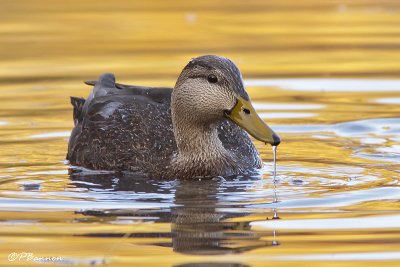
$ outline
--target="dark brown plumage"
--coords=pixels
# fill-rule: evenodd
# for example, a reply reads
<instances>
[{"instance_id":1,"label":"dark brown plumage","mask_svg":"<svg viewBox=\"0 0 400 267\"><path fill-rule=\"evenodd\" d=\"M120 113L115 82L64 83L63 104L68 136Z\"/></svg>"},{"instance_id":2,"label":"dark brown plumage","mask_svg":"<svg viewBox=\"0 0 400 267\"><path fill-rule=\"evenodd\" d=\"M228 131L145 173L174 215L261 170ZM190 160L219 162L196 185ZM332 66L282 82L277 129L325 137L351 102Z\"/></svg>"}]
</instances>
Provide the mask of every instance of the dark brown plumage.
<instances>
[{"instance_id":1,"label":"dark brown plumage","mask_svg":"<svg viewBox=\"0 0 400 267\"><path fill-rule=\"evenodd\" d=\"M187 65L178 79L175 89L169 88L154 88L116 84L114 74L103 74L97 82L90 82L94 87L87 100L72 97L71 102L74 107L74 117L75 125L70 138L67 159L74 165L99 170L129 171L156 178L184 178L237 175L253 171L261 166L260 156L246 132L233 122L224 116L225 110L231 109L235 104L236 95L249 98L243 87L240 72L232 62L224 58L213 56L205 56L194 59ZM211 71L217 74L221 82L217 85L208 85L201 75L207 75ZM174 91L176 103L182 104L172 112L175 117L175 125L171 113L171 97ZM185 104L188 91L192 96L191 101L200 107ZM204 100L209 95L219 97L209 102ZM218 108L218 98L223 101L224 95L228 95ZM203 141L210 146L202 147ZM210 109L210 118L207 118L208 112ZM200 121L199 116L206 117ZM212 136L215 130L217 137ZM188 86L189 90L182 90ZM180 123L188 125L176 125Z\"/></svg>"}]
</instances>

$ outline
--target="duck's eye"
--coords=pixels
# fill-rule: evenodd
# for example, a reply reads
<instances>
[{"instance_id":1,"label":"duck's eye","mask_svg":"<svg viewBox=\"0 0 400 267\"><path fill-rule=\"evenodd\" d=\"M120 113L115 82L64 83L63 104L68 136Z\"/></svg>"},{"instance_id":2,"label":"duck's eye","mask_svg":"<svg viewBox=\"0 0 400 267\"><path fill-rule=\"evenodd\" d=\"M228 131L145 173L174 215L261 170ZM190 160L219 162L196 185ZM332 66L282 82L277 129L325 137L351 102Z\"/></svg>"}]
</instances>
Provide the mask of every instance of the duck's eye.
<instances>
[{"instance_id":1,"label":"duck's eye","mask_svg":"<svg viewBox=\"0 0 400 267\"><path fill-rule=\"evenodd\" d=\"M218 81L218 79L215 75L211 74L207 77L208 82L213 83L217 83Z\"/></svg>"},{"instance_id":2,"label":"duck's eye","mask_svg":"<svg viewBox=\"0 0 400 267\"><path fill-rule=\"evenodd\" d=\"M243 108L243 112L248 115L251 113L249 109L245 108Z\"/></svg>"}]
</instances>

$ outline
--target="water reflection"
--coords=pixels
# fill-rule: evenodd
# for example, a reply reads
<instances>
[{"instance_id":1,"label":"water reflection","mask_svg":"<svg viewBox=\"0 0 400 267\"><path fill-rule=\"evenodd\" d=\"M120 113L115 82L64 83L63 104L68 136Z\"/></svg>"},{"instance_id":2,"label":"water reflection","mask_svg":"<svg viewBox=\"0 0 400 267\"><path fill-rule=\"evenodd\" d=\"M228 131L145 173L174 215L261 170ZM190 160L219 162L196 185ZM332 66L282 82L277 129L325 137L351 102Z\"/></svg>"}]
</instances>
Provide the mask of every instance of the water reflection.
<instances>
[{"instance_id":1,"label":"water reflection","mask_svg":"<svg viewBox=\"0 0 400 267\"><path fill-rule=\"evenodd\" d=\"M289 79L261 79L245 80L245 85L255 87L277 87L292 90L305 91L338 92L376 92L379 87L379 91L400 91L400 84L399 80L393 79L359 79L337 78L332 79L326 78L293 78Z\"/></svg>"},{"instance_id":2,"label":"water reflection","mask_svg":"<svg viewBox=\"0 0 400 267\"><path fill-rule=\"evenodd\" d=\"M152 197L160 193L160 189L173 194L173 204L170 210L137 210L124 209L102 210L86 210L79 213L87 215L113 218L117 216L146 219L147 216L151 222L171 222L171 232L168 236L163 233L131 233L119 234L119 236L133 238L141 237L142 238L167 237L171 238L171 242L152 242L147 244L171 248L176 252L194 255L216 255L241 253L259 248L280 245L276 238L276 232L272 230L269 238L264 235L260 235L250 230L250 220L236 220L250 214L245 212L233 211L226 211L227 203L223 195L246 193L246 188L240 183L236 183L238 179L230 181L221 178L209 180L199 180L173 181L174 185L168 189L163 188L164 182L143 179L126 175L110 174L84 175L73 173L71 179L74 186L97 191L101 189L106 192L131 191L131 194L142 193L148 194L148 200L153 200ZM89 235L99 237L115 237L115 234L98 233ZM249 177L239 178L250 183L259 180L259 178ZM270 215L271 219L279 217L274 209ZM241 205L227 205L231 208L241 208ZM235 265L220 265L224 266L237 266Z\"/></svg>"},{"instance_id":3,"label":"water reflection","mask_svg":"<svg viewBox=\"0 0 400 267\"><path fill-rule=\"evenodd\" d=\"M210 180L206 181L183 181L178 184L175 196L176 207L172 208L172 225L171 229L172 235L172 243L174 251L183 253L203 255L224 254L229 254L240 253L258 248L277 245L275 241L264 241L260 240L261 236L250 231L249 221L239 222L230 222L230 219L248 215L245 213L230 213L219 210L221 206L218 200L218 193L221 181L215 180ZM223 193L244 191L238 188L231 187Z\"/></svg>"},{"instance_id":4,"label":"water reflection","mask_svg":"<svg viewBox=\"0 0 400 267\"><path fill-rule=\"evenodd\" d=\"M399 1L325 1L185 1L93 1L41 1L2 1L3 20L0 28L2 52L0 131L0 243L0 266L15 265L6 260L11 251L33 252L39 256L62 256L67 260L60 265L162 266L267 266L305 265L310 267L330 265L363 266L398 266L400 237L399 224L400 172L400 79L400 48L398 38L400 31ZM181 67L188 59L205 53L225 54L240 65L252 99L285 140L279 149L278 191L281 202L273 203L270 149L256 143L267 165L262 171L266 178L210 182L206 184L166 181L131 180L115 175L68 178L63 161L72 123L69 95L86 95L87 89L80 82L108 71L116 72L126 83L160 86L172 86ZM265 246L247 253L216 256L188 256L196 249L204 253L239 253L235 248ZM279 208L280 220L264 220L273 216L272 208ZM273 249L267 241L281 241L283 245ZM23 266L38 266L33 262L23 262ZM274 240L273 228L280 233Z\"/></svg>"},{"instance_id":5,"label":"water reflection","mask_svg":"<svg viewBox=\"0 0 400 267\"><path fill-rule=\"evenodd\" d=\"M392 105L400 104L400 97L392 97L390 98L381 98L376 100L375 102L381 104L394 104Z\"/></svg>"}]
</instances>

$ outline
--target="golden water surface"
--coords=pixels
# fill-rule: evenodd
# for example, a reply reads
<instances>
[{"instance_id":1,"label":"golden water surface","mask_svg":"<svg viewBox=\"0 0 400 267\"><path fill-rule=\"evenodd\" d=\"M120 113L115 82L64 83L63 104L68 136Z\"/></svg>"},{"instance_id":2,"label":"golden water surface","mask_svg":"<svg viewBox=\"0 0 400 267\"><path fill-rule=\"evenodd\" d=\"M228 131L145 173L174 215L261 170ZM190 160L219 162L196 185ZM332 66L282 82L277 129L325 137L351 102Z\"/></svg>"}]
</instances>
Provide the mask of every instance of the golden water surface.
<instances>
[{"instance_id":1,"label":"golden water surface","mask_svg":"<svg viewBox=\"0 0 400 267\"><path fill-rule=\"evenodd\" d=\"M188 1L102 1L0 0L0 266L81 265L148 266L400 266L400 2L383 0L325 1L310 0ZM246 86L260 114L284 139L278 150L278 173L275 185L272 180L271 148L256 142L265 164L260 175L251 178L219 179L208 181L178 181L134 180L105 174L69 176L65 157L69 133L73 125L69 95L87 97L90 88L81 81L95 78L103 72L114 72L119 82L145 85L172 86L184 65L193 57L205 54L218 54L231 58L242 70ZM48 258L32 260L30 256Z\"/></svg>"}]
</instances>

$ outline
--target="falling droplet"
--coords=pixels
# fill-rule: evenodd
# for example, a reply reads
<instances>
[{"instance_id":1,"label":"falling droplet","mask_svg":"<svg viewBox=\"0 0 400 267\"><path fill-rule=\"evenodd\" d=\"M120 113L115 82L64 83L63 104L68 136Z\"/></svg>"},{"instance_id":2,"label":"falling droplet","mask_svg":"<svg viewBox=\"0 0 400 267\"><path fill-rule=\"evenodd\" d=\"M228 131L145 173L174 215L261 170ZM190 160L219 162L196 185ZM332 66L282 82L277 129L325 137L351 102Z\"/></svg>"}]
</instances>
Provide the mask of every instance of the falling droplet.
<instances>
[{"instance_id":1,"label":"falling droplet","mask_svg":"<svg viewBox=\"0 0 400 267\"><path fill-rule=\"evenodd\" d=\"M273 181L274 189L273 187L274 196L273 203L277 203L278 202L276 188L276 181L277 183L276 176L277 169L276 167L277 159L276 161L277 155L277 146L272 146L273 154L274 168L273 177Z\"/></svg>"},{"instance_id":2,"label":"falling droplet","mask_svg":"<svg viewBox=\"0 0 400 267\"><path fill-rule=\"evenodd\" d=\"M274 173L273 174L274 178L273 180L275 184L276 181L276 167L277 159L276 161L277 153L277 146L272 146L273 154L274 169Z\"/></svg>"},{"instance_id":3,"label":"falling droplet","mask_svg":"<svg viewBox=\"0 0 400 267\"><path fill-rule=\"evenodd\" d=\"M277 237L276 230L273 230L273 239L271 243L272 246L276 246L280 245L279 241L277 241Z\"/></svg>"},{"instance_id":4,"label":"falling droplet","mask_svg":"<svg viewBox=\"0 0 400 267\"><path fill-rule=\"evenodd\" d=\"M273 208L273 214L274 212L272 219L280 219L279 215L278 217L278 212L276 208Z\"/></svg>"}]
</instances>

